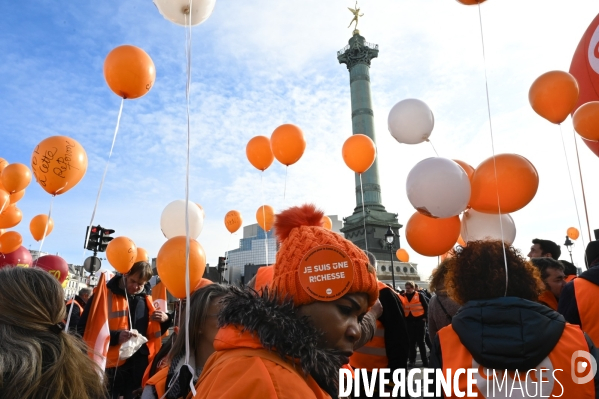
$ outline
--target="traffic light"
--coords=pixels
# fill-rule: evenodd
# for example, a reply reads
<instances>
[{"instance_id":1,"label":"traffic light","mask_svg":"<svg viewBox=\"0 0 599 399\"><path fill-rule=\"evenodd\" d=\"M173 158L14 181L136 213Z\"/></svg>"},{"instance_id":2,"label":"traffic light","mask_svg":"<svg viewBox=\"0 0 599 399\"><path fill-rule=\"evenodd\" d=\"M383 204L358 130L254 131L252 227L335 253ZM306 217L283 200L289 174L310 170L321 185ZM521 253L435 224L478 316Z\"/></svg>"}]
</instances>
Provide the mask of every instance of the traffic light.
<instances>
[{"instance_id":1,"label":"traffic light","mask_svg":"<svg viewBox=\"0 0 599 399\"><path fill-rule=\"evenodd\" d=\"M108 245L110 241L112 241L114 237L109 236L115 232L115 230L111 229L100 228L100 237L98 247L98 252L105 252Z\"/></svg>"},{"instance_id":2,"label":"traffic light","mask_svg":"<svg viewBox=\"0 0 599 399\"><path fill-rule=\"evenodd\" d=\"M86 230L86 240L84 243L84 248L92 251L96 251L99 244L101 227L99 226L91 226L91 231L89 225Z\"/></svg>"}]
</instances>

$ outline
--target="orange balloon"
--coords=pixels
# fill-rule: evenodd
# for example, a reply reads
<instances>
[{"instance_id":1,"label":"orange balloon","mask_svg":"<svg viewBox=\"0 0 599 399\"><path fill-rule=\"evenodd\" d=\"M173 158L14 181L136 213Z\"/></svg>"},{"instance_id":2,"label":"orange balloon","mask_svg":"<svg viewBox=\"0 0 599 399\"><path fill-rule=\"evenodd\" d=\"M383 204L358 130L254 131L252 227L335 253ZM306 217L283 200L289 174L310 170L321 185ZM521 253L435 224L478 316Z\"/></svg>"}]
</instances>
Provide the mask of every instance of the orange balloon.
<instances>
[{"instance_id":1,"label":"orange balloon","mask_svg":"<svg viewBox=\"0 0 599 399\"><path fill-rule=\"evenodd\" d=\"M342 156L347 166L355 172L361 174L368 170L373 163L376 157L376 148L372 139L366 135L360 134L354 134L345 141L342 150Z\"/></svg>"},{"instance_id":2,"label":"orange balloon","mask_svg":"<svg viewBox=\"0 0 599 399\"><path fill-rule=\"evenodd\" d=\"M332 221L327 215L323 216L322 221L323 227L328 230L332 230Z\"/></svg>"},{"instance_id":3,"label":"orange balloon","mask_svg":"<svg viewBox=\"0 0 599 399\"><path fill-rule=\"evenodd\" d=\"M466 173L470 181L471 182L472 182L472 178L475 170L472 166L463 161L458 160L454 159L453 161L455 162L462 167L462 168Z\"/></svg>"},{"instance_id":4,"label":"orange balloon","mask_svg":"<svg viewBox=\"0 0 599 399\"><path fill-rule=\"evenodd\" d=\"M151 261L150 260L149 256L146 250L140 247L137 247L137 255L135 259L134 263L141 262L141 261L149 263Z\"/></svg>"},{"instance_id":5,"label":"orange balloon","mask_svg":"<svg viewBox=\"0 0 599 399\"><path fill-rule=\"evenodd\" d=\"M298 127L292 124L285 124L276 128L272 134L270 140L272 153L277 160L283 164L288 166L297 162L303 154L306 146L306 142L302 130Z\"/></svg>"},{"instance_id":6,"label":"orange balloon","mask_svg":"<svg viewBox=\"0 0 599 399\"><path fill-rule=\"evenodd\" d=\"M119 272L125 274L131 269L137 257L137 248L134 242L126 237L122 236L114 239L109 243L106 249L106 256L110 264Z\"/></svg>"},{"instance_id":7,"label":"orange balloon","mask_svg":"<svg viewBox=\"0 0 599 399\"><path fill-rule=\"evenodd\" d=\"M40 214L32 218L30 225L30 231L33 237L37 241L39 241L46 236L47 236L52 232L54 225L52 218L48 220L48 216L44 214ZM47 230L45 229L47 224Z\"/></svg>"},{"instance_id":8,"label":"orange balloon","mask_svg":"<svg viewBox=\"0 0 599 399\"><path fill-rule=\"evenodd\" d=\"M52 195L56 195L63 194L71 189L82 179L86 172L88 164L87 154L83 148L77 141L65 136L53 136L45 139L36 147L32 155L31 163L34 176L36 180L45 191Z\"/></svg>"},{"instance_id":9,"label":"orange balloon","mask_svg":"<svg viewBox=\"0 0 599 399\"><path fill-rule=\"evenodd\" d=\"M579 135L588 140L595 141L599 141L599 101L592 101L584 104L575 111L572 119L574 128Z\"/></svg>"},{"instance_id":10,"label":"orange balloon","mask_svg":"<svg viewBox=\"0 0 599 399\"><path fill-rule=\"evenodd\" d=\"M4 210L0 215L0 228L10 228L14 227L20 223L22 219L22 213L19 208L18 209L15 205L11 205L4 209Z\"/></svg>"},{"instance_id":11,"label":"orange balloon","mask_svg":"<svg viewBox=\"0 0 599 399\"><path fill-rule=\"evenodd\" d=\"M3 169L1 176L3 186L5 190L11 194L25 189L31 181L31 172L27 166L23 164L19 163L10 164Z\"/></svg>"},{"instance_id":12,"label":"orange balloon","mask_svg":"<svg viewBox=\"0 0 599 399\"><path fill-rule=\"evenodd\" d=\"M0 229L0 236L6 232L5 229Z\"/></svg>"},{"instance_id":13,"label":"orange balloon","mask_svg":"<svg viewBox=\"0 0 599 399\"><path fill-rule=\"evenodd\" d=\"M574 240L578 239L580 234L578 230L574 227L571 227L567 229L567 235L570 239Z\"/></svg>"},{"instance_id":14,"label":"orange balloon","mask_svg":"<svg viewBox=\"0 0 599 399\"><path fill-rule=\"evenodd\" d=\"M405 249L401 248L396 251L396 256L400 262L409 262L409 255L407 251Z\"/></svg>"},{"instance_id":15,"label":"orange balloon","mask_svg":"<svg viewBox=\"0 0 599 399\"><path fill-rule=\"evenodd\" d=\"M425 256L439 256L450 250L456 242L460 234L461 223L459 217L455 216L448 218L431 218L416 211L406 224L406 238L411 248L418 253Z\"/></svg>"},{"instance_id":16,"label":"orange balloon","mask_svg":"<svg viewBox=\"0 0 599 399\"><path fill-rule=\"evenodd\" d=\"M122 45L112 50L107 56L104 63L104 76L107 83L111 90L120 97L127 99L133 99L141 97L150 91L155 81L156 73L154 63L148 54L143 50L137 47L130 45Z\"/></svg>"},{"instance_id":17,"label":"orange balloon","mask_svg":"<svg viewBox=\"0 0 599 399\"><path fill-rule=\"evenodd\" d=\"M558 124L562 123L575 108L578 100L579 92L578 84L575 78L569 73L562 71L550 71L537 78L533 83L529 91L529 101L534 111L541 116L553 123Z\"/></svg>"},{"instance_id":18,"label":"orange balloon","mask_svg":"<svg viewBox=\"0 0 599 399\"><path fill-rule=\"evenodd\" d=\"M4 168L9 164L8 161L3 158L0 158L0 174L1 174Z\"/></svg>"},{"instance_id":19,"label":"orange balloon","mask_svg":"<svg viewBox=\"0 0 599 399\"><path fill-rule=\"evenodd\" d=\"M178 236L170 239L164 244L159 251L157 258L157 271L161 280L172 295L180 299L186 298L186 237L182 236ZM190 293L200 283L206 267L206 256L203 248L195 239L189 239L189 269Z\"/></svg>"},{"instance_id":20,"label":"orange balloon","mask_svg":"<svg viewBox=\"0 0 599 399\"><path fill-rule=\"evenodd\" d=\"M482 3L487 0L457 0L461 3L465 5L476 5Z\"/></svg>"},{"instance_id":21,"label":"orange balloon","mask_svg":"<svg viewBox=\"0 0 599 399\"><path fill-rule=\"evenodd\" d=\"M274 160L274 156L271 147L271 143L269 138L265 136L257 136L250 139L246 147L246 155L250 163L256 168L261 171L265 170L271 165Z\"/></svg>"},{"instance_id":22,"label":"orange balloon","mask_svg":"<svg viewBox=\"0 0 599 399\"><path fill-rule=\"evenodd\" d=\"M22 199L25 194L25 190L20 190L22 191L18 191L12 194L10 194L10 203L13 204L17 202L21 199ZM0 202L1 204L1 199Z\"/></svg>"},{"instance_id":23,"label":"orange balloon","mask_svg":"<svg viewBox=\"0 0 599 399\"><path fill-rule=\"evenodd\" d=\"M18 232L14 231L8 231L0 236L0 253L7 254L11 253L15 251L21 247L22 243L22 236Z\"/></svg>"},{"instance_id":24,"label":"orange balloon","mask_svg":"<svg viewBox=\"0 0 599 399\"><path fill-rule=\"evenodd\" d=\"M466 243L463 239L461 235L461 233L459 237L458 236L457 244L461 246L462 247L466 247Z\"/></svg>"},{"instance_id":25,"label":"orange balloon","mask_svg":"<svg viewBox=\"0 0 599 399\"><path fill-rule=\"evenodd\" d=\"M485 160L477 167L472 179L470 204L474 210L485 213L499 213L497 196L498 196L502 214L512 213L526 206L534 197L538 189L539 177L535 167L525 158L516 154L500 154L495 156L495 163L492 157ZM495 174L495 164L497 169ZM497 185L495 176L497 176Z\"/></svg>"},{"instance_id":26,"label":"orange balloon","mask_svg":"<svg viewBox=\"0 0 599 399\"><path fill-rule=\"evenodd\" d=\"M234 233L241 227L243 222L242 217L239 211L234 210L230 210L225 216L224 220L225 226L230 233Z\"/></svg>"},{"instance_id":27,"label":"orange balloon","mask_svg":"<svg viewBox=\"0 0 599 399\"><path fill-rule=\"evenodd\" d=\"M273 224L275 219L275 215L274 210L270 205L264 205L257 209L256 218L257 222L262 229L267 232L271 230Z\"/></svg>"},{"instance_id":28,"label":"orange balloon","mask_svg":"<svg viewBox=\"0 0 599 399\"><path fill-rule=\"evenodd\" d=\"M6 191L2 189L0 189L0 213L6 209L10 204L10 198L11 198L10 194Z\"/></svg>"}]
</instances>

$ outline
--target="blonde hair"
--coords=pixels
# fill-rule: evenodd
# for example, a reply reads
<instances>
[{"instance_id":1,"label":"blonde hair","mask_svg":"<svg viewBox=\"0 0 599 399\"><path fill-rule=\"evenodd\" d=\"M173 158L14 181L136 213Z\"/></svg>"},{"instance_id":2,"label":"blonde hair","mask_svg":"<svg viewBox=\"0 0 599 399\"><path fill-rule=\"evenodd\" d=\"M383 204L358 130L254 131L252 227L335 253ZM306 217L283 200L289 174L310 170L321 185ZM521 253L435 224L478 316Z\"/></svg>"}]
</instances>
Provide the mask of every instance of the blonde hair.
<instances>
[{"instance_id":1,"label":"blonde hair","mask_svg":"<svg viewBox=\"0 0 599 399\"><path fill-rule=\"evenodd\" d=\"M54 277L45 271L37 268L5 267L0 270L0 397L27 399L96 399L105 397L105 390L102 381L100 368L86 355L87 351L83 343L73 336L66 334L57 326L65 317L64 293L62 287Z\"/></svg>"},{"instance_id":2,"label":"blonde hair","mask_svg":"<svg viewBox=\"0 0 599 399\"><path fill-rule=\"evenodd\" d=\"M430 292L433 293L437 291L445 291L445 277L449 270L450 263L449 261L450 257L441 262L437 268L433 269L430 279L429 288Z\"/></svg>"}]
</instances>

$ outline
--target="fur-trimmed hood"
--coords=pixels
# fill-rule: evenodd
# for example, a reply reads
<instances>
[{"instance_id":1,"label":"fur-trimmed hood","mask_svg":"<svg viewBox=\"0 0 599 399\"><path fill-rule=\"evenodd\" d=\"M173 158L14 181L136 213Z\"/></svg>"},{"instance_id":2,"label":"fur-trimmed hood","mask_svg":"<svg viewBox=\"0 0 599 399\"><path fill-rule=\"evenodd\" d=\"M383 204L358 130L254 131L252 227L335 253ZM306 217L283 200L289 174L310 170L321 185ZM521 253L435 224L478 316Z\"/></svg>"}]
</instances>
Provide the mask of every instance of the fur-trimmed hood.
<instances>
[{"instance_id":1,"label":"fur-trimmed hood","mask_svg":"<svg viewBox=\"0 0 599 399\"><path fill-rule=\"evenodd\" d=\"M299 315L291 299L283 300L270 293L266 289L260 294L250 288L241 289L231 286L231 292L222 299L223 306L218 319L220 327L234 325L245 331L251 332L265 349L277 352L286 362L299 364L305 375L311 375L321 388L335 398L338 394L338 378L339 370L343 365L343 357L338 351L317 347L322 335L309 321L307 317Z\"/></svg>"}]
</instances>

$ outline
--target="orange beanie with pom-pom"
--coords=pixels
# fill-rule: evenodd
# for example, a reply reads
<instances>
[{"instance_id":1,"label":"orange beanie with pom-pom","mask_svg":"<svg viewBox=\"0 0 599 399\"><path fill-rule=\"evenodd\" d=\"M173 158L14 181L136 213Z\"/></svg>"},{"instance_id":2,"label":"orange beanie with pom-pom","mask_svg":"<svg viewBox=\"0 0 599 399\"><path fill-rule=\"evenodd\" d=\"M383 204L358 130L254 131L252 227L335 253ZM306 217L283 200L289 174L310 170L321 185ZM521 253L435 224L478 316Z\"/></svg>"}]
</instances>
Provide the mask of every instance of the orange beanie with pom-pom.
<instances>
[{"instance_id":1,"label":"orange beanie with pom-pom","mask_svg":"<svg viewBox=\"0 0 599 399\"><path fill-rule=\"evenodd\" d=\"M369 263L368 258L364 252L351 242L340 235L322 227L322 220L324 213L311 204L307 204L300 207L293 207L286 210L277 215L274 226L276 235L281 245L276 257L272 285L272 290L283 298L292 296L295 306L305 305L319 300L328 301L338 299L335 294L339 297L351 293L366 293L369 298L369 306L372 306L378 297L378 288L374 269ZM320 251L321 255L327 252L346 260L349 266L342 262L347 267L341 272L335 269L338 265L329 263L306 267L306 260L315 253ZM340 283L346 285L340 289L336 291L327 288L327 284L334 286L332 279L341 278ZM311 280L309 276L302 275L308 267L311 272L318 268L326 270L319 275L313 275ZM314 284L318 284L331 296L324 295L320 297L317 290L313 289ZM318 281L312 285L308 281Z\"/></svg>"}]
</instances>

